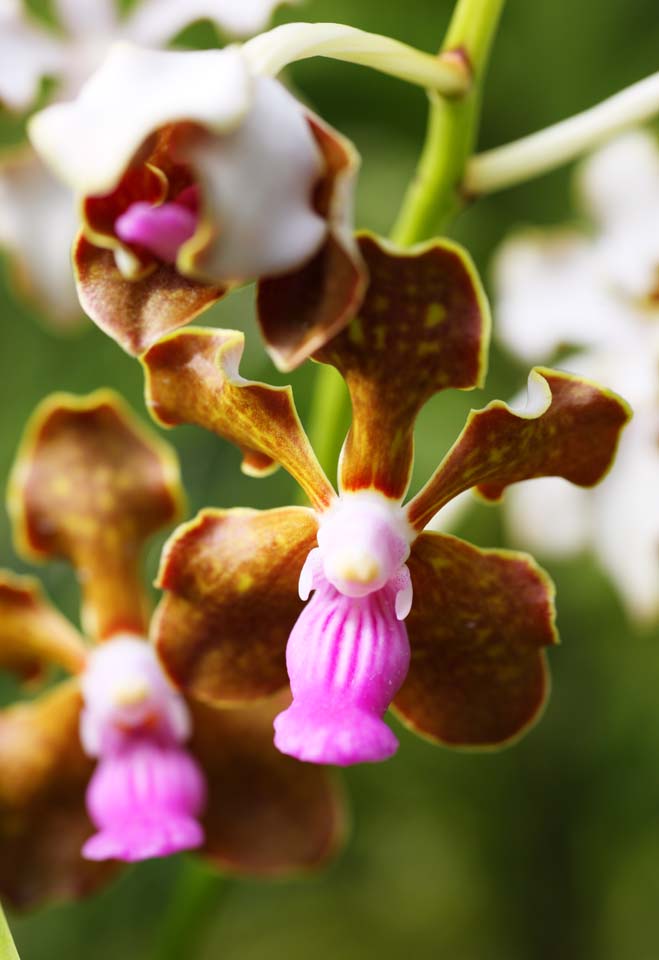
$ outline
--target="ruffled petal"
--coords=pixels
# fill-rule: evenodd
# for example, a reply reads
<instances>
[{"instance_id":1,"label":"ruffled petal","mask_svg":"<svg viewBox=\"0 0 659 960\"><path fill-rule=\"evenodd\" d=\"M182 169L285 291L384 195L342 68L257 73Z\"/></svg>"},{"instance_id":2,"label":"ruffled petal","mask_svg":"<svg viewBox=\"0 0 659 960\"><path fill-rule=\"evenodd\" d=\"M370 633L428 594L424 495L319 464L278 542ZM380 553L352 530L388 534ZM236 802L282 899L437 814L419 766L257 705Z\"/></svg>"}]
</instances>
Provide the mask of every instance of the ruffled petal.
<instances>
[{"instance_id":1,"label":"ruffled petal","mask_svg":"<svg viewBox=\"0 0 659 960\"><path fill-rule=\"evenodd\" d=\"M0 570L0 667L12 670L27 680L38 678L45 666L57 665L72 673L78 673L83 669L86 656L86 647L83 639L75 628L47 600L38 581L30 577L18 576L6 570Z\"/></svg>"},{"instance_id":2,"label":"ruffled petal","mask_svg":"<svg viewBox=\"0 0 659 960\"><path fill-rule=\"evenodd\" d=\"M130 354L138 356L165 334L189 322L223 296L226 291L224 287L212 286L181 276L172 264L159 262L141 279L126 279L116 265L114 252L93 245L81 234L77 240L74 252L74 264L80 304L99 327L121 345Z\"/></svg>"},{"instance_id":3,"label":"ruffled petal","mask_svg":"<svg viewBox=\"0 0 659 960\"><path fill-rule=\"evenodd\" d=\"M42 78L52 75L56 76L65 68L66 52L64 44L37 24L26 12L21 0L4 0L0 12L0 103L12 110L26 111L37 97Z\"/></svg>"},{"instance_id":4,"label":"ruffled petal","mask_svg":"<svg viewBox=\"0 0 659 960\"><path fill-rule=\"evenodd\" d=\"M178 0L142 0L124 26L124 33L136 42L152 46L162 46L188 25L198 20L210 20L224 33L236 37L249 37L261 32L268 24L275 9L284 2L291 4L300 0L186 0L185 5Z\"/></svg>"},{"instance_id":5,"label":"ruffled petal","mask_svg":"<svg viewBox=\"0 0 659 960\"><path fill-rule=\"evenodd\" d=\"M6 248L11 259L13 281L21 295L34 302L47 322L60 329L73 327L82 323L83 315L76 293L71 262L71 247L77 228L77 221L72 193L56 179L28 147L2 158L0 165L0 245Z\"/></svg>"},{"instance_id":6,"label":"ruffled petal","mask_svg":"<svg viewBox=\"0 0 659 960\"><path fill-rule=\"evenodd\" d=\"M354 420L341 457L340 476L341 489L351 491L373 487L392 499L401 499L407 489L412 465L414 423L419 410L433 394L447 388L470 389L481 384L485 373L489 331L489 311L476 271L464 250L446 241L434 241L410 252L398 250L370 236L362 236L359 244L371 278L366 297L351 325L317 354L317 359L337 367L349 386Z\"/></svg>"},{"instance_id":7,"label":"ruffled petal","mask_svg":"<svg viewBox=\"0 0 659 960\"><path fill-rule=\"evenodd\" d=\"M541 476L560 476L580 486L593 486L605 475L614 457L621 430L629 420L630 412L625 402L614 394L584 379L558 371L536 368L529 375L527 407L523 412L516 412L503 401L493 401L480 411L472 411L460 436L430 480L409 504L408 515L411 525L421 530L441 507L462 491L474 487L488 500L498 500L508 484Z\"/></svg>"},{"instance_id":8,"label":"ruffled petal","mask_svg":"<svg viewBox=\"0 0 659 960\"><path fill-rule=\"evenodd\" d=\"M115 868L108 864L101 866L83 861L80 853L83 843L93 830L84 805L85 789L92 771L92 763L82 754L78 734L79 713L81 704L77 684L72 682L57 688L37 700L0 711L0 847L0 895L18 908L34 907L44 901L84 897L113 876Z\"/></svg>"},{"instance_id":9,"label":"ruffled petal","mask_svg":"<svg viewBox=\"0 0 659 960\"><path fill-rule=\"evenodd\" d=\"M317 522L311 510L291 507L260 512L251 510L205 510L177 530L164 549L158 583L166 592L154 615L151 634L163 663L176 684L197 698L215 702L230 702L263 697L287 685L285 650L287 639L302 608L296 587L305 558L315 544Z\"/></svg>"},{"instance_id":10,"label":"ruffled petal","mask_svg":"<svg viewBox=\"0 0 659 960\"><path fill-rule=\"evenodd\" d=\"M272 744L272 718L286 703L280 697L258 705L236 710L220 710L191 702L194 728L191 750L197 757L207 778L208 804L203 823L206 834L205 854L220 868L255 875L273 875L312 870L319 867L335 854L345 834L345 811L342 793L336 780L324 769L294 760L279 753Z\"/></svg>"},{"instance_id":11,"label":"ruffled petal","mask_svg":"<svg viewBox=\"0 0 659 960\"><path fill-rule=\"evenodd\" d=\"M548 693L548 679L543 647L558 642L554 626L553 585L529 556L508 551L480 550L456 538L424 532L414 544L409 562L414 588L414 604L407 623L412 655L408 677L394 703L396 711L414 730L431 739L452 746L500 746L522 735L539 716Z\"/></svg>"},{"instance_id":12,"label":"ruffled petal","mask_svg":"<svg viewBox=\"0 0 659 960\"><path fill-rule=\"evenodd\" d=\"M45 400L35 413L26 430L10 483L10 502L17 545L23 554L38 560L54 556L66 558L75 567L83 592L83 623L86 633L101 639L123 631L144 634L147 626L147 608L140 568L140 555L145 539L177 517L181 506L178 466L172 450L138 423L117 395L103 389L84 398L58 393Z\"/></svg>"},{"instance_id":13,"label":"ruffled petal","mask_svg":"<svg viewBox=\"0 0 659 960\"><path fill-rule=\"evenodd\" d=\"M285 275L262 279L258 285L257 306L260 325L268 351L279 369L286 371L296 367L343 329L359 308L366 284L365 269L353 235L352 216L354 183L361 160L352 144L316 116L308 113L307 119L324 159L325 172L314 189L314 204L316 211L327 223L328 231L325 241L318 252L307 262Z\"/></svg>"},{"instance_id":14,"label":"ruffled petal","mask_svg":"<svg viewBox=\"0 0 659 960\"><path fill-rule=\"evenodd\" d=\"M154 418L166 427L190 422L212 431L236 444L244 453L243 470L250 475L262 475L272 471L275 464L283 466L298 482L316 508L322 509L332 501L334 493L315 456L298 417L290 387L273 387L241 378L238 370L244 347L244 336L241 332L206 328L190 328L162 339L148 350L142 358L146 376L146 401Z\"/></svg>"}]
</instances>

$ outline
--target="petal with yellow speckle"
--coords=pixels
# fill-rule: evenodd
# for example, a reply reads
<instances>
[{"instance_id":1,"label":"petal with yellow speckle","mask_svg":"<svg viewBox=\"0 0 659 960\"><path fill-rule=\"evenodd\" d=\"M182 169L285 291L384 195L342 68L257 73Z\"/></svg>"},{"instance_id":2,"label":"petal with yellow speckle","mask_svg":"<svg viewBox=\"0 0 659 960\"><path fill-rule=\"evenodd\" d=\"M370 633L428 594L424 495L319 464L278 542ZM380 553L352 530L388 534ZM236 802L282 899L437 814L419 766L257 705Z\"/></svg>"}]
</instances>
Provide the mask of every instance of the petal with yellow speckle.
<instances>
[{"instance_id":1,"label":"petal with yellow speckle","mask_svg":"<svg viewBox=\"0 0 659 960\"><path fill-rule=\"evenodd\" d=\"M11 475L9 499L17 548L28 557L39 560L51 557L64 557L74 566L83 592L82 622L86 633L100 640L119 632L146 633L148 614L140 567L142 546L149 536L178 517L182 503L177 461L171 449L140 424L115 393L103 389L84 398L60 393L50 396L38 407L28 425Z\"/></svg>"},{"instance_id":2,"label":"petal with yellow speckle","mask_svg":"<svg viewBox=\"0 0 659 960\"><path fill-rule=\"evenodd\" d=\"M508 484L541 476L560 476L580 486L593 486L604 476L613 461L621 431L631 416L628 405L615 394L583 378L559 371L536 367L530 374L526 409L517 411L502 401L494 400L483 409L471 413L461 434L431 479L411 501L408 508L409 520L416 529L422 529L443 506L464 490L474 487L488 500L498 500Z\"/></svg>"},{"instance_id":3,"label":"petal with yellow speckle","mask_svg":"<svg viewBox=\"0 0 659 960\"><path fill-rule=\"evenodd\" d=\"M305 558L316 543L317 521L312 511L299 507L289 507L261 512L247 509L226 510L206 509L176 531L164 549L158 583L166 592L155 613L151 631L162 662L174 681L190 695L206 701L232 703L266 696L287 685L285 650L288 637L303 605L298 596L298 580Z\"/></svg>"},{"instance_id":4,"label":"petal with yellow speckle","mask_svg":"<svg viewBox=\"0 0 659 960\"><path fill-rule=\"evenodd\" d=\"M350 491L372 487L395 499L402 498L408 486L413 456L413 428L418 411L432 395L447 388L470 389L481 384L485 373L489 331L489 314L486 300L472 262L461 248L447 241L435 241L403 252L367 234L360 238L360 247L371 278L364 302L350 325L317 354L317 359L335 366L347 382L352 402L353 422L341 459L341 489Z\"/></svg>"},{"instance_id":5,"label":"petal with yellow speckle","mask_svg":"<svg viewBox=\"0 0 659 960\"><path fill-rule=\"evenodd\" d=\"M456 538L434 533L423 533L414 544L408 563L414 587L414 605L407 621L412 657L408 676L393 705L397 713L416 732L433 740L453 747L500 747L521 736L538 717L548 695L549 683L543 648L558 642L554 625L553 584L528 555L510 551L480 550Z\"/></svg>"}]
</instances>

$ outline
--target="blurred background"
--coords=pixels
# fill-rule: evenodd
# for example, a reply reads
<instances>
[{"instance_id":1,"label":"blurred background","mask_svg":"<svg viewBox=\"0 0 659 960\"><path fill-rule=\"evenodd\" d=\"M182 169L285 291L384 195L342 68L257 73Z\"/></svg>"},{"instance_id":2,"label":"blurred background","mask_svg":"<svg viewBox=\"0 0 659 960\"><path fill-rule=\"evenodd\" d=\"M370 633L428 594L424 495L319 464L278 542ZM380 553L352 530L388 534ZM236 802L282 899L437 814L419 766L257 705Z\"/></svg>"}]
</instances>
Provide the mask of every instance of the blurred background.
<instances>
[{"instance_id":1,"label":"blurred background","mask_svg":"<svg viewBox=\"0 0 659 960\"><path fill-rule=\"evenodd\" d=\"M659 943L659 630L632 628L603 572L585 555L569 563L545 564L556 581L562 646L550 652L554 691L543 721L518 745L498 755L465 755L431 747L396 725L402 746L388 764L350 770L345 774L352 807L352 831L345 851L327 872L310 880L269 883L231 880L210 890L203 909L206 935L198 956L226 960L362 960L413 957L417 960L657 960ZM583 109L659 68L659 11L655 0L551 0L551 4L509 0L495 46L485 96L480 148L498 145ZM423 91L356 67L320 60L295 65L289 75L297 90L329 121L355 141L364 158L357 207L357 225L387 232L413 170L424 132L426 105ZM104 384L119 389L145 419L140 367L90 323L78 334L57 339L11 290L7 262L2 260L0 282L0 478L6 478L24 422L40 399L55 389L84 393ZM195 888L194 870L183 858L129 868L109 889L82 904L45 907L33 914L9 916L23 960L149 958L184 877ZM191 427L167 434L179 452L191 513L206 505L270 507L290 502L296 488L284 473L260 482L240 475L238 454L224 442ZM575 222L569 168L483 200L462 215L452 234L469 248L487 282L491 252L514 226ZM448 22L453 0L310 0L296 10L281 10L277 19L339 20L434 51ZM431 401L418 423L415 487L432 471L460 428L467 410L497 396L507 398L525 382L527 372L494 348L486 390ZM248 346L244 375L283 383L264 355L252 318L253 291L246 288L206 314L202 322L247 329ZM457 531L482 546L504 544L498 508L475 507ZM71 616L77 617L77 591L68 567L52 563L41 572L51 598ZM29 569L13 552L6 514L0 515L0 564L21 571ZM307 414L314 371L311 365L291 376L302 418ZM189 29L182 38L190 46L216 45L217 37L208 25ZM4 144L20 136L19 123L4 123ZM161 540L149 551L147 576L154 576ZM4 700L16 692L5 682Z\"/></svg>"}]
</instances>

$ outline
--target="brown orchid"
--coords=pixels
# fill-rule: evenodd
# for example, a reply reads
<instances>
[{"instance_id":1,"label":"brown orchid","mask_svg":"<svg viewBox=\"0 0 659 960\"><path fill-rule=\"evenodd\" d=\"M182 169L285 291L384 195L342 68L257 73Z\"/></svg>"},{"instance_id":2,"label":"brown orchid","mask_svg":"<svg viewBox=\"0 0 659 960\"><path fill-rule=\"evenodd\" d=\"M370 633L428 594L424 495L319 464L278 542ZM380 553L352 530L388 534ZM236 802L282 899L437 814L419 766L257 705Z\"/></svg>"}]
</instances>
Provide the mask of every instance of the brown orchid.
<instances>
[{"instance_id":1,"label":"brown orchid","mask_svg":"<svg viewBox=\"0 0 659 960\"><path fill-rule=\"evenodd\" d=\"M448 388L473 389L484 378L489 332L487 305L473 266L460 247L438 240L404 253L365 235L359 244L372 281L357 317L315 357L342 373L350 392L354 418L340 460L338 497L317 461L297 415L290 390L247 381L237 373L244 339L232 330L190 329L167 336L144 355L148 402L156 419L166 425L195 422L241 446L245 471L258 475L280 463L299 483L312 505L263 511L206 509L175 532L165 549L158 581L166 592L155 614L154 639L169 674L189 693L211 703L241 702L270 693L286 685L285 647L294 703L276 719L276 744L283 751L308 760L344 764L389 757L398 743L381 718L391 701L398 715L422 736L455 747L493 747L515 740L537 719L549 690L543 648L556 642L552 583L527 554L479 549L457 538L423 531L430 518L461 492L474 487L486 500L497 500L510 483L553 474L584 487L597 483L608 469L629 411L619 398L593 383L557 370L537 369L530 374L528 409L520 412L497 400L470 414L464 430L425 486L404 506L413 461L413 428L419 410L431 395Z\"/></svg>"},{"instance_id":2,"label":"brown orchid","mask_svg":"<svg viewBox=\"0 0 659 960\"><path fill-rule=\"evenodd\" d=\"M177 462L170 448L136 422L114 393L99 391L82 399L58 393L42 403L31 421L13 472L9 499L18 550L33 559L63 558L73 565L82 587L84 636L48 602L34 578L0 572L0 666L36 683L49 665L73 675L30 700L26 699L0 710L0 895L23 907L45 899L83 896L114 875L117 860L136 860L195 847L219 869L267 875L313 868L334 851L342 828L342 806L333 784L314 768L281 756L271 745L271 722L282 702L268 701L244 710L219 710L182 695L166 680L147 638L149 619L139 560L146 538L178 516L181 502Z\"/></svg>"}]
</instances>

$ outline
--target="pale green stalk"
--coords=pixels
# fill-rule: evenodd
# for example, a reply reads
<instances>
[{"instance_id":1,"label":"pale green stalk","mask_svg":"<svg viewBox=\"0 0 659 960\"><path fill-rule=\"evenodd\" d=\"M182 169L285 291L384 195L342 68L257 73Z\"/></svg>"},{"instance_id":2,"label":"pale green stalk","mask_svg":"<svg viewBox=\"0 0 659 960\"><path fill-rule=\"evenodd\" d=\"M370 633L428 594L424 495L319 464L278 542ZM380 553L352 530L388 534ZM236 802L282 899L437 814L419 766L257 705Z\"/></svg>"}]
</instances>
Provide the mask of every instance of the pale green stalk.
<instances>
[{"instance_id":1,"label":"pale green stalk","mask_svg":"<svg viewBox=\"0 0 659 960\"><path fill-rule=\"evenodd\" d=\"M191 960L198 955L207 935L209 923L218 915L230 884L229 880L201 861L193 857L185 859L181 865L181 875L177 878L172 899L173 903L166 908L164 920L158 932L152 955L153 960ZM0 960L5 960L4 956L0 955Z\"/></svg>"},{"instance_id":2,"label":"pale green stalk","mask_svg":"<svg viewBox=\"0 0 659 960\"><path fill-rule=\"evenodd\" d=\"M5 916L1 906L0 907L0 960L20 960L19 955L16 948Z\"/></svg>"},{"instance_id":3,"label":"pale green stalk","mask_svg":"<svg viewBox=\"0 0 659 960\"><path fill-rule=\"evenodd\" d=\"M490 49L505 0L458 0L449 28L440 52L441 61L461 63L468 69L470 80L467 92L450 100L430 91L431 106L426 141L415 178L408 191L391 236L399 245L411 245L437 234L458 211L464 199L460 190L466 163L473 150L478 125L482 86ZM311 410L309 434L321 464L331 477L335 469L344 435L343 425L347 417L348 398L344 383L332 368L322 365L317 374Z\"/></svg>"},{"instance_id":4,"label":"pale green stalk","mask_svg":"<svg viewBox=\"0 0 659 960\"><path fill-rule=\"evenodd\" d=\"M596 105L568 119L509 144L485 152L471 158L466 167L463 189L471 196L496 191L538 176L570 161L627 128L647 121L659 113L659 73L655 73Z\"/></svg>"}]
</instances>

